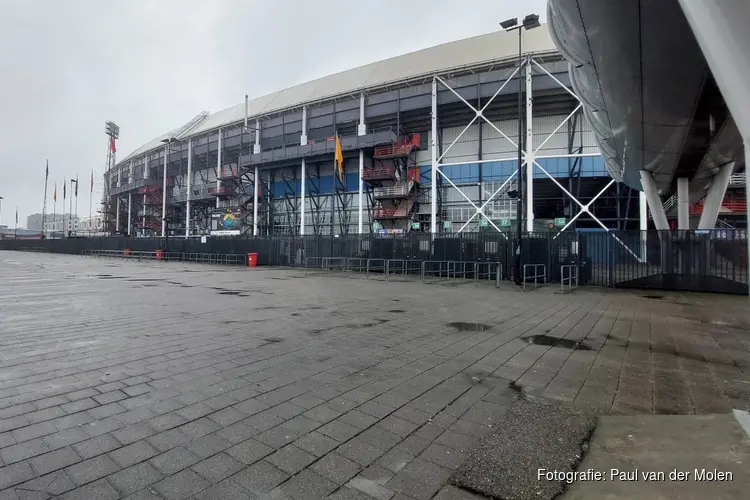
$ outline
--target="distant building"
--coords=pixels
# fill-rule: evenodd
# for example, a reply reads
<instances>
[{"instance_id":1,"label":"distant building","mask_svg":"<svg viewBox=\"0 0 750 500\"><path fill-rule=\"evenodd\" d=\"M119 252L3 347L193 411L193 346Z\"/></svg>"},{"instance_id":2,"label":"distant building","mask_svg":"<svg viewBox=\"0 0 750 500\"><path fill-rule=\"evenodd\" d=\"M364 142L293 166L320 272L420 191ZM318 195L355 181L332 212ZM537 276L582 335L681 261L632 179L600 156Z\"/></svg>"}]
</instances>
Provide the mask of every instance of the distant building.
<instances>
[{"instance_id":1,"label":"distant building","mask_svg":"<svg viewBox=\"0 0 750 500\"><path fill-rule=\"evenodd\" d=\"M32 230L41 231L43 227L42 219L43 215L40 213L36 213L28 216L27 219L26 228ZM67 219L71 219L73 215L69 214L46 214L45 218L46 222L50 222L56 220L62 221L64 216L66 220Z\"/></svg>"}]
</instances>

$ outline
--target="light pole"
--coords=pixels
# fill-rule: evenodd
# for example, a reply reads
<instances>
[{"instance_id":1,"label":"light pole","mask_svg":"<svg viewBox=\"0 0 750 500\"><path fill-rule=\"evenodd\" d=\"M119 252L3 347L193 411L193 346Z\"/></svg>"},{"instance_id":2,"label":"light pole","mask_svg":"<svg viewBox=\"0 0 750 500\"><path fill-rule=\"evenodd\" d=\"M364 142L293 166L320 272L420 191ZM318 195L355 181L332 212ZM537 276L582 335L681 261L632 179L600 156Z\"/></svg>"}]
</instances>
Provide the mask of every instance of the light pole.
<instances>
[{"instance_id":1,"label":"light pole","mask_svg":"<svg viewBox=\"0 0 750 500\"><path fill-rule=\"evenodd\" d=\"M520 24L517 18L512 18L500 23L501 27L507 32L518 30L518 97L517 102L518 124L518 136L517 151L518 155L517 178L518 185L516 203L517 230L518 246L516 250L515 267L515 283L521 285L521 237L523 229L523 164L523 154L522 150L523 140L522 119L523 107L522 103L523 85L522 36L522 28L529 30L540 26L539 16L535 14L528 14ZM527 182L532 182L532 179L527 179Z\"/></svg>"},{"instance_id":2,"label":"light pole","mask_svg":"<svg viewBox=\"0 0 750 500\"><path fill-rule=\"evenodd\" d=\"M2 225L2 220L1 216L2 212L2 200L4 199L1 195L0 198L0 225Z\"/></svg>"}]
</instances>

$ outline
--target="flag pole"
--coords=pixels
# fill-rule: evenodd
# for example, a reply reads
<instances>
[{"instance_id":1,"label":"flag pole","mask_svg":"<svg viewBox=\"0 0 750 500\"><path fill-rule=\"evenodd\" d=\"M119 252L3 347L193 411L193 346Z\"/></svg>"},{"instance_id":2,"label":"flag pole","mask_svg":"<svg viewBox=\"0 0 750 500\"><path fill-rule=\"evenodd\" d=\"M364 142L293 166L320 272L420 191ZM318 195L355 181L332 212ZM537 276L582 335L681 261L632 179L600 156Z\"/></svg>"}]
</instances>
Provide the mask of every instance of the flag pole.
<instances>
[{"instance_id":1,"label":"flag pole","mask_svg":"<svg viewBox=\"0 0 750 500\"><path fill-rule=\"evenodd\" d=\"M66 227L65 228L66 217L65 211L66 189L66 184L67 182L64 176L63 187L63 215L62 236L64 239L65 235L65 231Z\"/></svg>"},{"instance_id":2,"label":"flag pole","mask_svg":"<svg viewBox=\"0 0 750 500\"><path fill-rule=\"evenodd\" d=\"M43 237L45 232L46 214L47 200L46 196L47 194L48 180L49 170L48 159L46 162L45 180L44 193L44 197L42 217L42 235Z\"/></svg>"},{"instance_id":3,"label":"flag pole","mask_svg":"<svg viewBox=\"0 0 750 500\"><path fill-rule=\"evenodd\" d=\"M90 206L89 223L89 238L91 235L91 225L93 224L92 211L93 190L94 178L94 173L93 168L91 173L90 194L90 198L89 202Z\"/></svg>"},{"instance_id":4,"label":"flag pole","mask_svg":"<svg viewBox=\"0 0 750 500\"><path fill-rule=\"evenodd\" d=\"M56 181L53 196L53 224L51 233L53 238L54 238L54 234L56 222Z\"/></svg>"}]
</instances>

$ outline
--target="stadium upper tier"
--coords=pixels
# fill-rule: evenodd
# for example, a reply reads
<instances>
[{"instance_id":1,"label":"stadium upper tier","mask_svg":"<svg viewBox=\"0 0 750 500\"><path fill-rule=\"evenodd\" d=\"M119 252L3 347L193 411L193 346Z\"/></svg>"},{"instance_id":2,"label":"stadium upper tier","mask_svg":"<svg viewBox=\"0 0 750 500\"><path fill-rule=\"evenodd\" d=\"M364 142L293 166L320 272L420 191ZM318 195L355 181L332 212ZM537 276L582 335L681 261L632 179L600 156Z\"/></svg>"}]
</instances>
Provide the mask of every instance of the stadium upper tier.
<instances>
[{"instance_id":1,"label":"stadium upper tier","mask_svg":"<svg viewBox=\"0 0 750 500\"><path fill-rule=\"evenodd\" d=\"M500 31L439 45L334 74L249 100L247 113L250 120L301 107L346 96L351 96L407 84L437 74L464 72L500 64L509 64L518 57L518 38L516 34ZM203 113L190 122L158 137L140 147L118 162L119 165L147 152L163 147L163 141L170 139L183 139L242 122L245 117L245 103L240 104L214 113ZM547 29L543 28L525 32L523 39L523 53L537 55L558 53Z\"/></svg>"},{"instance_id":2,"label":"stadium upper tier","mask_svg":"<svg viewBox=\"0 0 750 500\"><path fill-rule=\"evenodd\" d=\"M642 171L647 172L661 196L676 192L677 178L689 179L690 202L695 202L704 197L719 167L733 162L737 170L743 161L742 140L678 0L649 1L623 0L615 2L596 0L549 0L548 19L552 39L570 64L570 79L572 87L584 104L585 112L593 128L610 174L635 189L642 190Z\"/></svg>"}]
</instances>

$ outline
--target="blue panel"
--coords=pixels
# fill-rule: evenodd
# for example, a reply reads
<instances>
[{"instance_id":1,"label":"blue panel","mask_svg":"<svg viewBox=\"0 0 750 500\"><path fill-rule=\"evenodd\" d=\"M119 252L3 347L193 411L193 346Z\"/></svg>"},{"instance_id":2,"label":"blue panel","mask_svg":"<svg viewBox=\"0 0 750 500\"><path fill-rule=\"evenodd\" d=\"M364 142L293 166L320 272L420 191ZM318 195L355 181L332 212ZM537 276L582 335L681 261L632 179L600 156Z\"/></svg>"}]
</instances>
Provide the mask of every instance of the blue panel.
<instances>
[{"instance_id":1,"label":"blue panel","mask_svg":"<svg viewBox=\"0 0 750 500\"><path fill-rule=\"evenodd\" d=\"M359 191L359 176L358 172L356 173L349 173L345 174L345 179L344 177L346 189L348 191Z\"/></svg>"}]
</instances>

